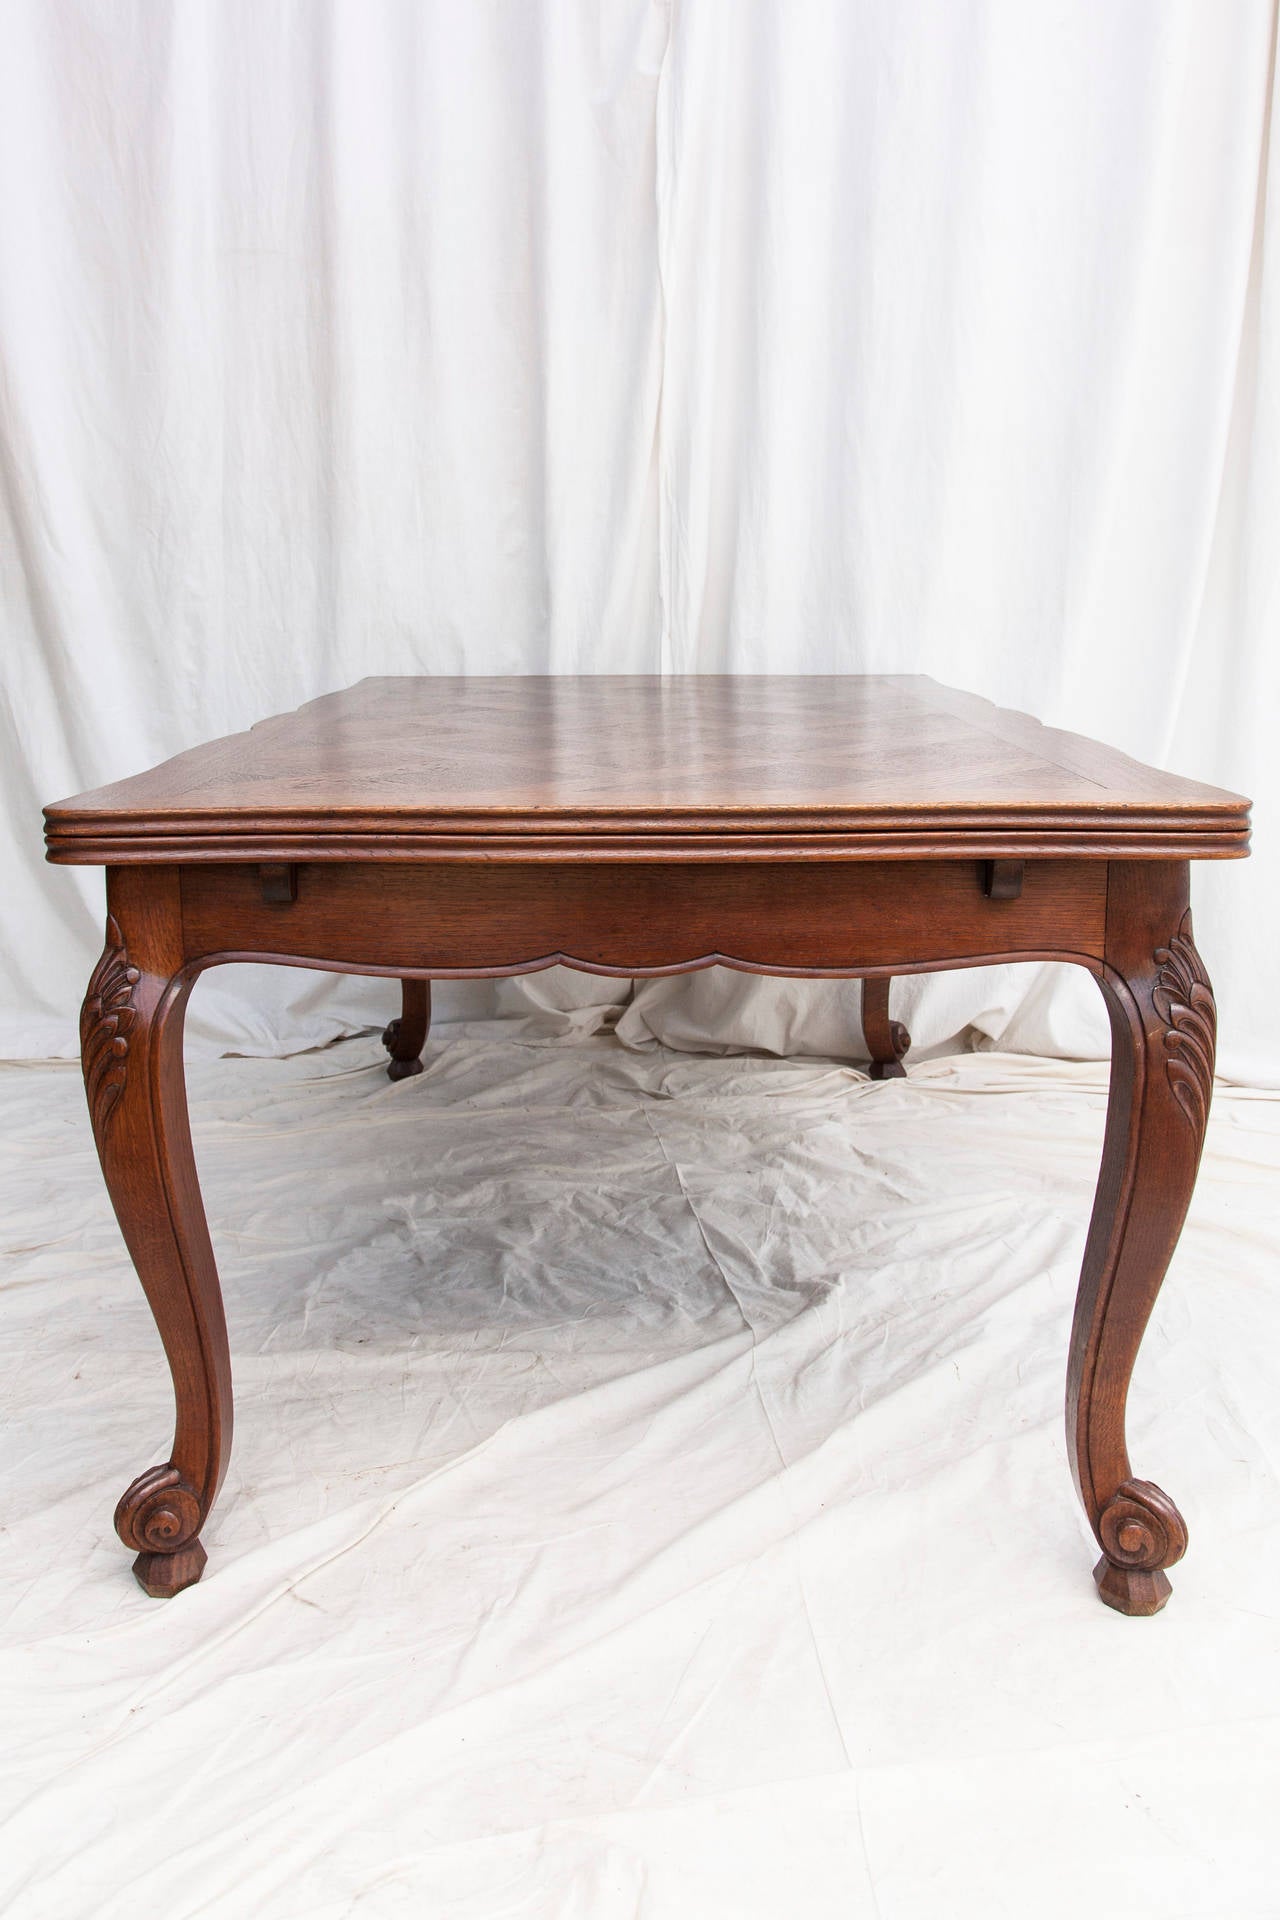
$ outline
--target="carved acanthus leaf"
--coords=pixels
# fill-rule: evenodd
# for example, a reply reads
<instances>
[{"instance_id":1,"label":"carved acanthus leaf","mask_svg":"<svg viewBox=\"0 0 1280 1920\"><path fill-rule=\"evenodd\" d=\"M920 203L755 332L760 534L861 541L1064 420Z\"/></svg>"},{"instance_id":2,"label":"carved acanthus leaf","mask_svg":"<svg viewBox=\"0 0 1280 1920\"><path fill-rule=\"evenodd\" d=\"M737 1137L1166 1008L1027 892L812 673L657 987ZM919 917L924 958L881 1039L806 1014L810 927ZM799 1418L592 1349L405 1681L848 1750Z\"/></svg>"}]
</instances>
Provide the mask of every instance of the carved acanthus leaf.
<instances>
[{"instance_id":1,"label":"carved acanthus leaf","mask_svg":"<svg viewBox=\"0 0 1280 1920\"><path fill-rule=\"evenodd\" d=\"M1166 1067L1174 1095L1199 1140L1203 1141L1212 1091L1216 1045L1216 1005L1208 976L1193 941L1191 913L1188 909L1168 947L1159 948L1154 955L1158 972L1152 998L1157 1013L1165 1025Z\"/></svg>"},{"instance_id":2,"label":"carved acanthus leaf","mask_svg":"<svg viewBox=\"0 0 1280 1920\"><path fill-rule=\"evenodd\" d=\"M126 1082L130 1033L136 1018L131 996L140 977L139 969L131 965L118 924L110 915L107 921L105 948L91 978L81 1014L80 1031L85 1085L92 1126L100 1147L104 1138L106 1124Z\"/></svg>"}]
</instances>

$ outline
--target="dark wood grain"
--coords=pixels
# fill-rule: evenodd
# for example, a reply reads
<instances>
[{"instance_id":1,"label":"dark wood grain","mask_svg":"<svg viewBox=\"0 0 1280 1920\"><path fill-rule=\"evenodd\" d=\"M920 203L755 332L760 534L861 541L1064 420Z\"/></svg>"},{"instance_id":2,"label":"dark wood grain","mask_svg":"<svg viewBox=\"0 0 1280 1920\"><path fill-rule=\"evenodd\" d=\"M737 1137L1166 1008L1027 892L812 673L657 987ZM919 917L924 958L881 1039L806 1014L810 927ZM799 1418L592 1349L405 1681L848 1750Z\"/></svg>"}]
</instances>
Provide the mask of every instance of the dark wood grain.
<instances>
[{"instance_id":1,"label":"dark wood grain","mask_svg":"<svg viewBox=\"0 0 1280 1920\"><path fill-rule=\"evenodd\" d=\"M81 1019L85 1085L104 1177L169 1357L177 1409L171 1457L146 1470L124 1494L116 1518L146 1592L169 1596L202 1574L201 1530L224 1471L231 1428L230 1372L219 1288L191 1153L180 1057L184 1003L201 971L229 961L258 960L399 978L403 1006L385 1033L393 1079L419 1072L430 1015L430 979L515 974L563 963L608 975L654 975L720 964L751 971L863 980L863 1025L877 1075L899 1075L910 1036L889 1015L892 976L1004 960L1063 959L1092 972L1110 1009L1114 1057L1106 1140L1077 1303L1068 1374L1068 1434L1077 1489L1102 1551L1097 1589L1119 1611L1144 1615L1162 1606L1187 1532L1170 1498L1130 1466L1124 1412L1138 1348L1190 1201L1211 1094L1216 1019L1211 988L1191 936L1187 858L1236 856L1248 850L1248 804L919 678L868 679L372 681L47 811L50 859L108 864L108 933Z\"/></svg>"}]
</instances>

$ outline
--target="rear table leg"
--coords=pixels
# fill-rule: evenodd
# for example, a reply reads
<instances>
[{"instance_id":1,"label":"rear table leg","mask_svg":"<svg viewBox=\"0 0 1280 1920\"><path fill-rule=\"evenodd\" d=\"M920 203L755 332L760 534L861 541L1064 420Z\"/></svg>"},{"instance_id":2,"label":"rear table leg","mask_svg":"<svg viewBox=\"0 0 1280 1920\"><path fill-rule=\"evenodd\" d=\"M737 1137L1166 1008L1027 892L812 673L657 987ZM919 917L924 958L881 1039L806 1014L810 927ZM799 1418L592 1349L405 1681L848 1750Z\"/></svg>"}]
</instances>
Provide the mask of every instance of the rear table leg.
<instances>
[{"instance_id":1,"label":"rear table leg","mask_svg":"<svg viewBox=\"0 0 1280 1920\"><path fill-rule=\"evenodd\" d=\"M870 1076L874 1081L906 1076L903 1058L911 1045L911 1037L904 1025L889 1018L890 976L865 979L862 984L862 1021L865 1041L871 1056Z\"/></svg>"},{"instance_id":2,"label":"rear table leg","mask_svg":"<svg viewBox=\"0 0 1280 1920\"><path fill-rule=\"evenodd\" d=\"M382 1042L391 1056L387 1069L389 1078L395 1082L423 1072L421 1054L429 1029L431 1009L430 981L403 979L402 984L402 1014L390 1022L382 1036Z\"/></svg>"}]
</instances>

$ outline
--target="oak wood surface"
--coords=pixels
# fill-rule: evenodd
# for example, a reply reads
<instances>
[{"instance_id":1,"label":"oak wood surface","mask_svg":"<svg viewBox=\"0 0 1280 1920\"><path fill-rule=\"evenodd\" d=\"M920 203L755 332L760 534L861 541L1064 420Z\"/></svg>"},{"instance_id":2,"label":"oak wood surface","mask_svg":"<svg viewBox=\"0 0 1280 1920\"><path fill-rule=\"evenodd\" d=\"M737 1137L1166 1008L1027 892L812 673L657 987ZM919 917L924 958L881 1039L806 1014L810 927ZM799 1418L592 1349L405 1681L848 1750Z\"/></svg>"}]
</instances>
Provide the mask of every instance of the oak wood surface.
<instances>
[{"instance_id":1,"label":"oak wood surface","mask_svg":"<svg viewBox=\"0 0 1280 1920\"><path fill-rule=\"evenodd\" d=\"M512 858L775 858L790 853L829 858L910 858L935 853L1017 857L1031 853L1232 857L1247 851L1248 805L1241 797L1144 766L1111 749L918 676L619 676L460 678L374 678L185 753L147 772L46 808L50 859L89 863L367 858L468 858L483 849Z\"/></svg>"},{"instance_id":2,"label":"oak wood surface","mask_svg":"<svg viewBox=\"0 0 1280 1920\"><path fill-rule=\"evenodd\" d=\"M1188 857L1232 857L1248 850L1247 801L1143 767L1108 749L915 677L860 679L374 680L47 811L50 859L108 864L108 934L81 1016L90 1117L110 1195L162 1336L175 1387L175 1431L169 1459L139 1475L120 1501L116 1521L146 1592L167 1597L200 1578L206 1559L200 1536L226 1465L232 1414L227 1335L187 1126L181 1050L183 1008L202 970L246 958L399 978L402 1010L385 1034L393 1079L417 1072L430 1018L430 978L516 974L560 963L618 975L682 972L718 963L759 972L863 979L863 1024L877 1075L899 1077L910 1036L890 1016L891 977L955 966L1050 958L1084 966L1098 982L1112 1020L1113 1062L1106 1139L1079 1289L1068 1370L1067 1432L1075 1484L1099 1546L1098 1593L1114 1609L1141 1616L1164 1605L1187 1531L1170 1497L1132 1471L1124 1429L1130 1375L1193 1190L1211 1094L1217 1014L1190 922Z\"/></svg>"}]
</instances>

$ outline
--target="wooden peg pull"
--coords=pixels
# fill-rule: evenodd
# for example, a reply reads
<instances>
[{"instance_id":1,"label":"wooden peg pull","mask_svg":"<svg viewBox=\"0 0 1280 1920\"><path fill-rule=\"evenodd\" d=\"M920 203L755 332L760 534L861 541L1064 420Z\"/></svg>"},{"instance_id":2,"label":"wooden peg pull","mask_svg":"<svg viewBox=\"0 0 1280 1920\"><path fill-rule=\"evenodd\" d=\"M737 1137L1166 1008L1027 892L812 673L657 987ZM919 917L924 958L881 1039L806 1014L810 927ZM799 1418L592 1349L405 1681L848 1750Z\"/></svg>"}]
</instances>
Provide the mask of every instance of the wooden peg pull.
<instances>
[{"instance_id":1,"label":"wooden peg pull","mask_svg":"<svg viewBox=\"0 0 1280 1920\"><path fill-rule=\"evenodd\" d=\"M1013 900L1021 896L1025 863L1021 860L992 860L984 863L984 892L990 899L1002 901Z\"/></svg>"},{"instance_id":2,"label":"wooden peg pull","mask_svg":"<svg viewBox=\"0 0 1280 1920\"><path fill-rule=\"evenodd\" d=\"M263 902L269 904L290 904L297 899L297 866L293 864L260 864L259 871Z\"/></svg>"}]
</instances>

